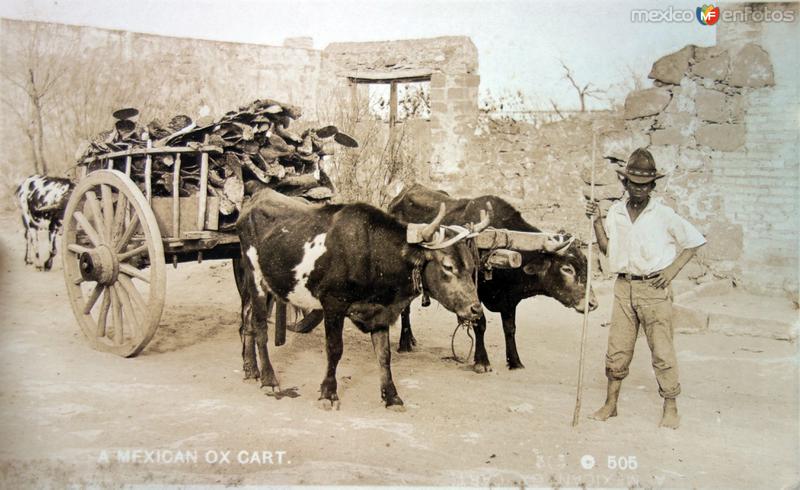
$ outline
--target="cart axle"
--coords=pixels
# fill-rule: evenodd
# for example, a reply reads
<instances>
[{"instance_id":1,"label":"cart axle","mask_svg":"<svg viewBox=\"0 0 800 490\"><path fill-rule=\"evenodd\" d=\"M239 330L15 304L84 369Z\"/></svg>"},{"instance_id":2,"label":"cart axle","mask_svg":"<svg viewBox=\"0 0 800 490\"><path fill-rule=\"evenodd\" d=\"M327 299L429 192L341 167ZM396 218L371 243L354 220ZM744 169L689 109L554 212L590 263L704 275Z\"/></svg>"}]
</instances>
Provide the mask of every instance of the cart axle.
<instances>
[{"instance_id":1,"label":"cart axle","mask_svg":"<svg viewBox=\"0 0 800 490\"><path fill-rule=\"evenodd\" d=\"M119 261L114 253L107 245L103 244L93 249L82 253L79 257L80 270L82 278L86 281L95 281L103 285L110 285L116 282L119 271Z\"/></svg>"}]
</instances>

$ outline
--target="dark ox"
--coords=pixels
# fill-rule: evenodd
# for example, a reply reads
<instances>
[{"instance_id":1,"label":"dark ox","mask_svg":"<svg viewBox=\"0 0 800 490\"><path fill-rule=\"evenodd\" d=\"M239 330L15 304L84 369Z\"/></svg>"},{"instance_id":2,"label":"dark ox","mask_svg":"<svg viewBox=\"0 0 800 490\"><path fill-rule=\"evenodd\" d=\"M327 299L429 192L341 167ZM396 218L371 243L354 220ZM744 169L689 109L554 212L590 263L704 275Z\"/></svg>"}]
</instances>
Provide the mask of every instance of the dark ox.
<instances>
[{"instance_id":1,"label":"dark ox","mask_svg":"<svg viewBox=\"0 0 800 490\"><path fill-rule=\"evenodd\" d=\"M522 252L522 267L515 269L494 269L490 279L479 273L478 291L481 302L491 311L500 312L505 336L507 365L511 369L524 368L517 351L515 340L516 323L515 316L516 308L521 300L538 295L553 297L564 305L583 313L587 270L587 260L574 240L567 248L557 253L541 251L533 252ZM389 212L401 220L412 221L429 219L444 202L447 210L443 223L447 224L466 221L477 215L479 209L491 204L493 211L490 223L491 227L526 232L537 232L541 231L524 220L518 210L501 198L489 195L471 199L455 199L443 192L432 190L418 184L406 189L390 203ZM490 364L484 344L485 318L482 314L474 326L476 338L474 369L478 372L490 371ZM409 319L410 309L403 311L399 351L410 351L415 343ZM590 310L596 308L595 294L591 291L589 305Z\"/></svg>"},{"instance_id":2,"label":"dark ox","mask_svg":"<svg viewBox=\"0 0 800 490\"><path fill-rule=\"evenodd\" d=\"M56 236L61 228L64 211L74 185L69 179L48 177L39 175L32 175L24 180L17 188L15 193L20 210L26 241L25 264L34 264L37 269L50 270L56 253ZM39 236L47 233L47 238Z\"/></svg>"},{"instance_id":3,"label":"dark ox","mask_svg":"<svg viewBox=\"0 0 800 490\"><path fill-rule=\"evenodd\" d=\"M261 385L281 390L268 356L266 322L270 295L307 311L323 310L326 340L327 370L321 385L322 408L338 407L336 370L343 351L342 328L346 316L362 331L370 334L381 371L381 396L387 407L402 409L403 403L393 383L390 367L389 327L396 321L400 314L423 289L464 320L474 321L479 317L481 310L474 278L476 258L467 244L462 242L437 250L407 242L408 227L416 227L424 241L430 241L438 229L445 210L428 225L406 225L377 208L364 204L310 206L268 189L259 191L244 206L237 224L242 254L237 281L242 297L243 358L246 376L258 370L252 340L246 336L247 330L255 332L255 342L261 362ZM480 226L488 226L488 216Z\"/></svg>"}]
</instances>

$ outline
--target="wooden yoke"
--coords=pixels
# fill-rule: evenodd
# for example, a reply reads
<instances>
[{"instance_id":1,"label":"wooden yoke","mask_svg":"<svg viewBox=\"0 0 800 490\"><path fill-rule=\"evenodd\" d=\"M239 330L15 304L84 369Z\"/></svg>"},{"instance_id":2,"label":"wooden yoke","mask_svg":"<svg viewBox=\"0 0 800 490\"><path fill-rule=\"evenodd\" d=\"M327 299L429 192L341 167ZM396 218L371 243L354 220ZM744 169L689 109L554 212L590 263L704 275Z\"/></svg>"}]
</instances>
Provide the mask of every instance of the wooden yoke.
<instances>
[{"instance_id":1,"label":"wooden yoke","mask_svg":"<svg viewBox=\"0 0 800 490\"><path fill-rule=\"evenodd\" d=\"M502 229L489 228L481 232L475 239L479 249L488 249L501 248L522 251L533 251L546 250L545 244L552 238L553 234L544 232L525 232Z\"/></svg>"}]
</instances>

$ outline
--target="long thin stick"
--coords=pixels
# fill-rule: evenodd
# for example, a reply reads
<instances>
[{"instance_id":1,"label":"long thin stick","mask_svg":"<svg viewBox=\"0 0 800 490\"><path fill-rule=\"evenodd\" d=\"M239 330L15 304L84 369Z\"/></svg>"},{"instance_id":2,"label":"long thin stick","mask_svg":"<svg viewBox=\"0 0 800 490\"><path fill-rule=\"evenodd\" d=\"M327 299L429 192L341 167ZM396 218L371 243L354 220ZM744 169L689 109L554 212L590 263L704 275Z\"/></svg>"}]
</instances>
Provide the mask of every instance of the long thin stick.
<instances>
[{"instance_id":1,"label":"long thin stick","mask_svg":"<svg viewBox=\"0 0 800 490\"><path fill-rule=\"evenodd\" d=\"M587 271L586 286L584 302L584 312L581 337L577 388L576 403L573 415L572 426L575 427L578 423L581 405L583 377L584 369L585 347L588 327L589 301L591 288L592 268L592 250L593 246L592 241L594 226L594 215L590 219L589 245L587 251ZM591 170L590 199L594 202L595 159L596 155L596 132L593 129Z\"/></svg>"}]
</instances>

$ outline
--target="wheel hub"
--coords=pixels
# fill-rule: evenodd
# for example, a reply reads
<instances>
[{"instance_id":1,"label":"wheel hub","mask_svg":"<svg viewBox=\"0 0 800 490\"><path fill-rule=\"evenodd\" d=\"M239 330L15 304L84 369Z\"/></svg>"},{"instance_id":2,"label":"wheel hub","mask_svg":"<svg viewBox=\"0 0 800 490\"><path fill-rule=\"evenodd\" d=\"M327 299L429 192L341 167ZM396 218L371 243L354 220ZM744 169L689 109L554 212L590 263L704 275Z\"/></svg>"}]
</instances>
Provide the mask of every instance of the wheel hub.
<instances>
[{"instance_id":1,"label":"wheel hub","mask_svg":"<svg viewBox=\"0 0 800 490\"><path fill-rule=\"evenodd\" d=\"M100 245L94 249L80 254L79 259L80 270L82 278L86 281L95 281L100 284L107 285L113 284L116 280L119 272L119 263L114 252L106 245Z\"/></svg>"}]
</instances>

